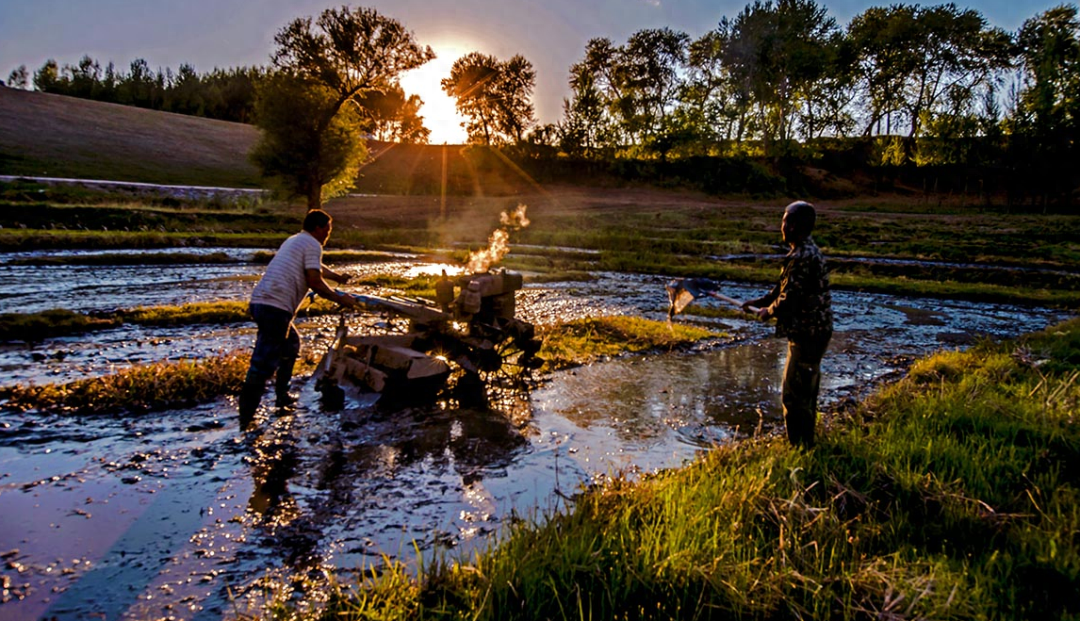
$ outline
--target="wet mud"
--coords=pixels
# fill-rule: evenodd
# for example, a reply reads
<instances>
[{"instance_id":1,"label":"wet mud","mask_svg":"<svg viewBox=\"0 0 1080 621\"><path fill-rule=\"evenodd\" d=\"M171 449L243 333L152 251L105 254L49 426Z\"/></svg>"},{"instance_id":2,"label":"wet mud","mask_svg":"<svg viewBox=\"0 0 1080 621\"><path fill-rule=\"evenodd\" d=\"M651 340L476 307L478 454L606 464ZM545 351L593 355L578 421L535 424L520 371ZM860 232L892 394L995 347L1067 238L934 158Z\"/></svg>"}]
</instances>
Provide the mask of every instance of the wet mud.
<instances>
[{"instance_id":1,"label":"wet mud","mask_svg":"<svg viewBox=\"0 0 1080 621\"><path fill-rule=\"evenodd\" d=\"M295 410L277 410L266 397L252 432L238 430L233 396L194 408L130 417L70 417L6 411L0 415L0 619L52 618L63 619L222 619L253 612L270 597L286 597L316 605L328 572L383 565L390 558L413 564L417 555L458 554L484 546L501 525L521 517L539 518L566 507L582 486L620 473L627 476L680 465L713 445L779 429L779 395L785 343L770 337L770 327L750 320L679 317L675 320L709 323L728 336L685 351L620 357L556 373L529 390L499 393L489 407L463 407L453 401L403 408L357 401L342 411L324 411L311 382L296 379L301 398ZM860 396L881 380L901 374L911 359L934 351L1036 330L1065 318L1059 311L1003 305L902 298L837 291L834 298L838 330L823 365L823 408ZM115 366L252 346L251 325L159 329L121 328L78 338L12 345L0 352L5 381L65 381L108 371ZM517 294L521 317L536 324L600 314L627 314L664 320L667 311L663 276L597 273L592 281L531 284ZM261 267L242 265L156 268L126 272L145 304L246 297ZM102 277L91 296L72 287L60 296L88 310L131 306L132 293L116 274ZM324 351L336 319L303 320L301 329L308 351ZM387 264L343 266L351 274L370 270L404 274L433 268L413 260ZM17 299L19 308L51 304L47 292L26 288ZM759 288L730 285L723 292L740 300L763 293ZM357 330L381 319L355 317Z\"/></svg>"}]
</instances>

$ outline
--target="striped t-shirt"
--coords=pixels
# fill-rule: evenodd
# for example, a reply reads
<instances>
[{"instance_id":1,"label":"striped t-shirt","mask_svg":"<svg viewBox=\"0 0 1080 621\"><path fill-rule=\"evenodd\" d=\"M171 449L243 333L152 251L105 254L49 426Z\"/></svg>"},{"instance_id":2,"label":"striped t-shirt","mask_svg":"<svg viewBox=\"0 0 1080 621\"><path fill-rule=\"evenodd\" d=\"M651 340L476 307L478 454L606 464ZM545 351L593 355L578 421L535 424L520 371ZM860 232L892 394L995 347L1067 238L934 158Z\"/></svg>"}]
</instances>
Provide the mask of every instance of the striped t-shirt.
<instances>
[{"instance_id":1,"label":"striped t-shirt","mask_svg":"<svg viewBox=\"0 0 1080 621\"><path fill-rule=\"evenodd\" d=\"M290 313L295 313L308 290L305 270L310 269L321 270L322 244L307 231L303 231L288 238L281 246L269 264L262 278L253 291L250 302L254 304L264 304L285 310Z\"/></svg>"}]
</instances>

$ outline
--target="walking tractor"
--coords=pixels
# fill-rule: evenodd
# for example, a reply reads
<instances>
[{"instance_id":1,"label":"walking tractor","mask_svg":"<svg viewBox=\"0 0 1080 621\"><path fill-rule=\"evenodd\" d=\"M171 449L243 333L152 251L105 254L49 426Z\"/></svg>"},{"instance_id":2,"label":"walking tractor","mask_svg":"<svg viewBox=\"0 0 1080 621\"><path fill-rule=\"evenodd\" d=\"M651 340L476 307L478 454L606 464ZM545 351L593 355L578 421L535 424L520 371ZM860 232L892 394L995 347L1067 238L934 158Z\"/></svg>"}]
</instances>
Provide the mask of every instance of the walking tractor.
<instances>
[{"instance_id":1,"label":"walking tractor","mask_svg":"<svg viewBox=\"0 0 1080 621\"><path fill-rule=\"evenodd\" d=\"M405 327L401 332L372 335L349 335L346 323L346 313L342 312L334 339L315 372L316 389L321 392L324 406L332 409L344 407L346 393L378 393L395 399L412 400L433 399L453 382L454 387L521 388L531 371L543 363L536 355L540 347L533 324L515 318L515 294L522 286L521 274L499 269L453 278L444 275L436 284L436 301L393 296L353 295L365 311L387 315L391 319L404 320Z\"/></svg>"}]
</instances>

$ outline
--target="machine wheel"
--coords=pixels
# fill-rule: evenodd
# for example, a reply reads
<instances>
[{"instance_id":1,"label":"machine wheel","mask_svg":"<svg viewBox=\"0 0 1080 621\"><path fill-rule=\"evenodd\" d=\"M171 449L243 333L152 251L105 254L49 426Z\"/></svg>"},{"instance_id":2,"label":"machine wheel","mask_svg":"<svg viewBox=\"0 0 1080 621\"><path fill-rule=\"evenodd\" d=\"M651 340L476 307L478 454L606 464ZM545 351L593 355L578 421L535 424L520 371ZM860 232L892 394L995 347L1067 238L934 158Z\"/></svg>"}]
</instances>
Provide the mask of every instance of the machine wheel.
<instances>
[{"instance_id":1,"label":"machine wheel","mask_svg":"<svg viewBox=\"0 0 1080 621\"><path fill-rule=\"evenodd\" d=\"M345 402L345 391L335 382L331 381L326 378L321 378L316 384L316 390L321 393L321 403L324 410L329 411L338 411L344 408Z\"/></svg>"},{"instance_id":2,"label":"machine wheel","mask_svg":"<svg viewBox=\"0 0 1080 621\"><path fill-rule=\"evenodd\" d=\"M509 388L514 389L524 387L526 381L529 377L531 371L539 366L535 354L539 347L539 343L529 340L523 342L513 338L508 338L495 346L491 352L491 364L481 365L478 372L481 379L488 386L494 388Z\"/></svg>"}]
</instances>

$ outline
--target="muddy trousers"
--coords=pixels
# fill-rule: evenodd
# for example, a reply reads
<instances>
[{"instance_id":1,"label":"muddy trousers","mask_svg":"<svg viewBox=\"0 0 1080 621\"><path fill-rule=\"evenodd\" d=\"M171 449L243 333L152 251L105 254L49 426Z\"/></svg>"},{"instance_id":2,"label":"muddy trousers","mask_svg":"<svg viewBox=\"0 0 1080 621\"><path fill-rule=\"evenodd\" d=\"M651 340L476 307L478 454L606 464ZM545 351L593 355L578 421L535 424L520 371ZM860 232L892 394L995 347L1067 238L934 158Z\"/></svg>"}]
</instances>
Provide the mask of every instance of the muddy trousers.
<instances>
[{"instance_id":1,"label":"muddy trousers","mask_svg":"<svg viewBox=\"0 0 1080 621\"><path fill-rule=\"evenodd\" d=\"M246 428L252 421L265 389L266 381L276 374L275 391L279 399L287 397L294 367L300 352L301 341L293 323L293 314L278 308L262 304L250 304L250 312L258 328L256 341L250 364L239 398L239 415L241 428Z\"/></svg>"},{"instance_id":2,"label":"muddy trousers","mask_svg":"<svg viewBox=\"0 0 1080 621\"><path fill-rule=\"evenodd\" d=\"M789 341L782 388L782 402L788 439L794 446L813 447L817 414L817 403L821 378L820 364L831 338L831 332L823 336Z\"/></svg>"}]
</instances>

